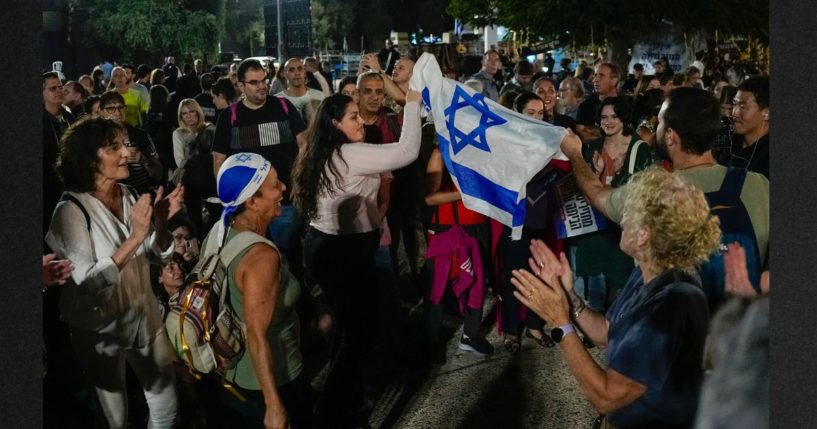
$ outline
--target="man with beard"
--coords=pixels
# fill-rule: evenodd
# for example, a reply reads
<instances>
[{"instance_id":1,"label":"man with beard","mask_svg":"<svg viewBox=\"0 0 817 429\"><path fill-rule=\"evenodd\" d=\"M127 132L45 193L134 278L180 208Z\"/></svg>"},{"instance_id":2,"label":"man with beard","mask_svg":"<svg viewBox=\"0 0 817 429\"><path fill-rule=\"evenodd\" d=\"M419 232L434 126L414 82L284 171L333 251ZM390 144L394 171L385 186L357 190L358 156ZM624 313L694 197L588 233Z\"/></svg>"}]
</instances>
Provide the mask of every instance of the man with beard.
<instances>
[{"instance_id":1,"label":"man with beard","mask_svg":"<svg viewBox=\"0 0 817 429\"><path fill-rule=\"evenodd\" d=\"M681 87L671 91L663 103L658 116L659 123L656 132L656 151L662 159L670 161L675 174L679 174L706 193L726 192L723 186L728 168L718 164L712 154L712 146L718 136L721 126L720 104L709 92L697 88ZM577 184L591 205L616 223L621 223L628 190L626 185L616 188L605 188L583 158L581 141L568 130L569 136L562 141L561 149L570 160ZM769 237L769 181L763 175L747 171L739 195L725 195L733 198L733 203L742 205L753 230L760 261L766 261ZM722 206L712 206L714 215L716 210L730 208ZM721 222L722 231L728 227Z\"/></svg>"}]
</instances>

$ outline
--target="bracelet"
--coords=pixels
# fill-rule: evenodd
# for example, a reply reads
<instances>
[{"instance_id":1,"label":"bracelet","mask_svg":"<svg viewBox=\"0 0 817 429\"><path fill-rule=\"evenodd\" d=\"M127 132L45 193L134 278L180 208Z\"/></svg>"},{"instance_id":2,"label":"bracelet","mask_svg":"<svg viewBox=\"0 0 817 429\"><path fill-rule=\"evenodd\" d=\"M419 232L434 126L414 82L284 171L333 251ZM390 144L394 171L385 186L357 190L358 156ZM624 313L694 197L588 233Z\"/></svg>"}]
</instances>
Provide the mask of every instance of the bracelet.
<instances>
[{"instance_id":1,"label":"bracelet","mask_svg":"<svg viewBox=\"0 0 817 429\"><path fill-rule=\"evenodd\" d=\"M586 303L582 300L580 299L579 301L580 303L574 310L572 314L573 316L574 321L578 320L578 319L582 313L587 307Z\"/></svg>"}]
</instances>

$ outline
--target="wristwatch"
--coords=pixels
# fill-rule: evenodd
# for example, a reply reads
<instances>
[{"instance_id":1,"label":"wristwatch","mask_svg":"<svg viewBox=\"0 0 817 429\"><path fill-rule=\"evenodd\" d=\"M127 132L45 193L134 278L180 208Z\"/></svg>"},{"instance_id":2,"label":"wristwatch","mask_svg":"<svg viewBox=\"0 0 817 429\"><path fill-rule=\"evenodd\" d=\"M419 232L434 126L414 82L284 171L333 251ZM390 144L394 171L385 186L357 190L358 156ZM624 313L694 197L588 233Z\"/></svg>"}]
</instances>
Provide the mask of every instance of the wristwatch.
<instances>
[{"instance_id":1,"label":"wristwatch","mask_svg":"<svg viewBox=\"0 0 817 429\"><path fill-rule=\"evenodd\" d=\"M568 324L561 326L555 328L551 330L551 338L557 343L561 342L562 339L569 334L575 332L575 328L572 324L568 323Z\"/></svg>"}]
</instances>

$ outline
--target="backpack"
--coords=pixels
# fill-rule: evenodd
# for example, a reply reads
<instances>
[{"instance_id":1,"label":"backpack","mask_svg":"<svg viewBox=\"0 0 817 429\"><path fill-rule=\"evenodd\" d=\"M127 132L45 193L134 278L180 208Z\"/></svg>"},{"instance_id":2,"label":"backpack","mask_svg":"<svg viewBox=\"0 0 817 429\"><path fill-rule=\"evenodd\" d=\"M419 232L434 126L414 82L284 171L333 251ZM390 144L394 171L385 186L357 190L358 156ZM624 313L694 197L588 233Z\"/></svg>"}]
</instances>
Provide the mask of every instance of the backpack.
<instances>
[{"instance_id":1,"label":"backpack","mask_svg":"<svg viewBox=\"0 0 817 429\"><path fill-rule=\"evenodd\" d=\"M741 191L748 171L744 169L730 167L719 190L711 192L705 194L711 213L718 217L722 234L721 245L717 251L699 269L702 285L710 306L710 314L714 314L714 310L726 300L725 291L725 272L723 256L727 244L738 242L745 250L747 260L746 265L750 281L755 289L759 293L759 282L762 266L758 245L753 226L747 210L740 198Z\"/></svg>"},{"instance_id":2,"label":"backpack","mask_svg":"<svg viewBox=\"0 0 817 429\"><path fill-rule=\"evenodd\" d=\"M227 268L236 256L249 247L257 243L265 243L272 246L270 241L254 233L245 231L238 234L224 246L219 246L211 233L200 260L187 277L181 289L170 298L170 311L164 323L172 345L181 361L185 363L196 378L201 374L215 373L225 378L228 369L234 368L246 350L246 328L229 302L229 288L227 284Z\"/></svg>"}]
</instances>

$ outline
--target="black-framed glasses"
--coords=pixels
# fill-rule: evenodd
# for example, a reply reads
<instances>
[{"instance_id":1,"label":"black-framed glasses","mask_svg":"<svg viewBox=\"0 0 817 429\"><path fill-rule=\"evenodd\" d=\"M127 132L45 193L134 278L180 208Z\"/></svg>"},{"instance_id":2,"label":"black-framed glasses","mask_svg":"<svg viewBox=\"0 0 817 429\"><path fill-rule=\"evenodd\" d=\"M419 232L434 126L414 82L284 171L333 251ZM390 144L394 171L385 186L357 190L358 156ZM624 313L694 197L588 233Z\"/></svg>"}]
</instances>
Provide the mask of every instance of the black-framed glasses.
<instances>
[{"instance_id":1,"label":"black-framed glasses","mask_svg":"<svg viewBox=\"0 0 817 429\"><path fill-rule=\"evenodd\" d=\"M127 110L127 106L123 105L110 105L103 108L103 110L107 113L112 114L118 112L124 112Z\"/></svg>"}]
</instances>

